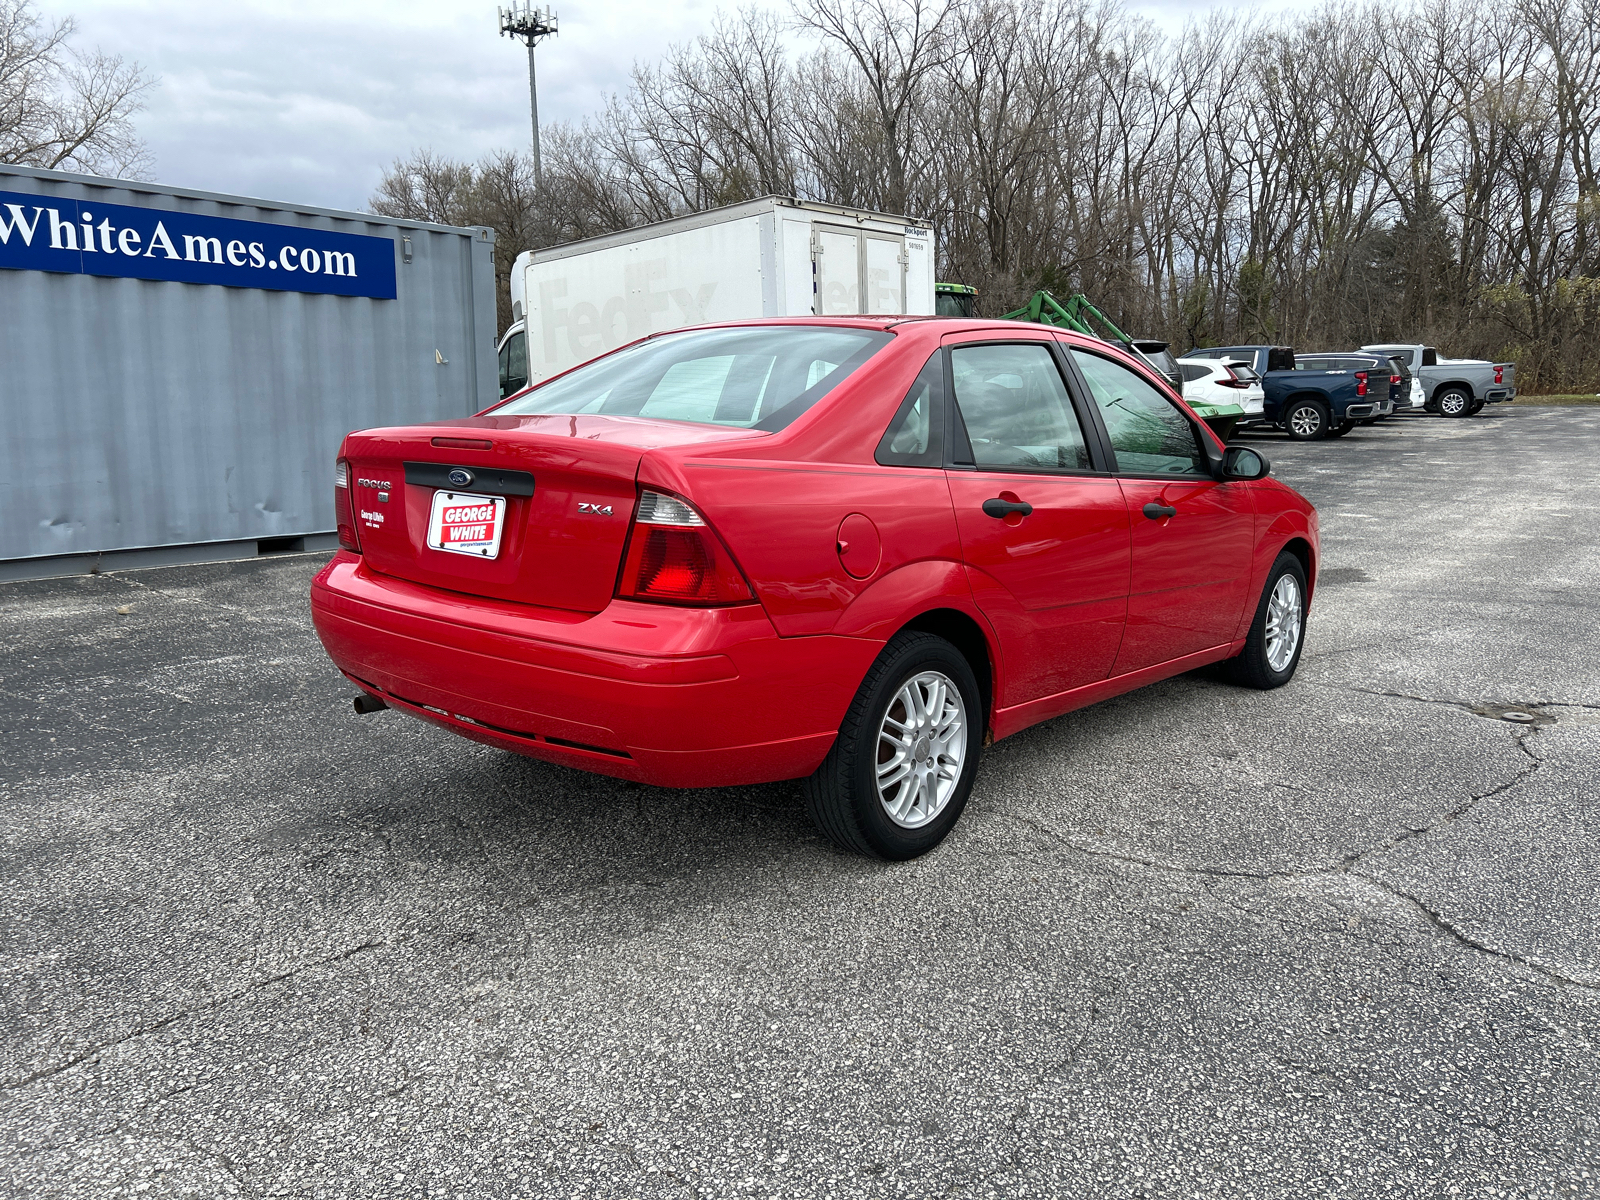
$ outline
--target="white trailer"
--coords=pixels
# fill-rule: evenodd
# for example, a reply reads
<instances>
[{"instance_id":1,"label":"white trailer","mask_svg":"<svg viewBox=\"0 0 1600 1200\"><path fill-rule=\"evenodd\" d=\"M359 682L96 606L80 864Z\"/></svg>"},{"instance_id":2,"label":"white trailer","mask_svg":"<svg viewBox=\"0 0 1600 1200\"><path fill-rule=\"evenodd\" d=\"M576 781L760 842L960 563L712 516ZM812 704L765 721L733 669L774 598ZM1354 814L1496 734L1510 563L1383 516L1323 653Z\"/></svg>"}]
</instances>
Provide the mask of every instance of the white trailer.
<instances>
[{"instance_id":1,"label":"white trailer","mask_svg":"<svg viewBox=\"0 0 1600 1200\"><path fill-rule=\"evenodd\" d=\"M519 255L510 278L514 322L498 344L502 397L640 337L701 323L780 316L879 314L933 315L935 311L934 246L931 229L904 218L772 196Z\"/></svg>"}]
</instances>

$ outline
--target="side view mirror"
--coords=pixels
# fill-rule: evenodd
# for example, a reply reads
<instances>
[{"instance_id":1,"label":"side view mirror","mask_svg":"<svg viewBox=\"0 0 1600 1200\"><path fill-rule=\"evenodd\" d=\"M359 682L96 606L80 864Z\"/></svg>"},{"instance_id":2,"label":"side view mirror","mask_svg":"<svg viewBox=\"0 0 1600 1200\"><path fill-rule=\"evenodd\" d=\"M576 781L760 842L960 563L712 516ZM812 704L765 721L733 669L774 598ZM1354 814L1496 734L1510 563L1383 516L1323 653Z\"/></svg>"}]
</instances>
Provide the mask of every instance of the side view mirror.
<instances>
[{"instance_id":1,"label":"side view mirror","mask_svg":"<svg viewBox=\"0 0 1600 1200\"><path fill-rule=\"evenodd\" d=\"M1261 479L1270 473L1270 463L1264 455L1252 448L1241 446L1230 446L1224 451L1221 474L1224 479L1245 481Z\"/></svg>"}]
</instances>

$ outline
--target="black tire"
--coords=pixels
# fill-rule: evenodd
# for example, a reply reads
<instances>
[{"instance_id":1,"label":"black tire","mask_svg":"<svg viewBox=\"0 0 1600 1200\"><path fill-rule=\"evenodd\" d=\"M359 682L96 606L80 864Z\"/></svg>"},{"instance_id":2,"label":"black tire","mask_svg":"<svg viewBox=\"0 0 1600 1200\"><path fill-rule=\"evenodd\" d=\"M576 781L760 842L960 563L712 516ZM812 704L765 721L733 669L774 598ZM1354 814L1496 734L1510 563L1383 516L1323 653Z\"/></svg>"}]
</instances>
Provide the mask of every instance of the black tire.
<instances>
[{"instance_id":1,"label":"black tire","mask_svg":"<svg viewBox=\"0 0 1600 1200\"><path fill-rule=\"evenodd\" d=\"M1357 423L1362 426L1370 426L1385 418L1379 417L1360 419Z\"/></svg>"},{"instance_id":2,"label":"black tire","mask_svg":"<svg viewBox=\"0 0 1600 1200\"><path fill-rule=\"evenodd\" d=\"M1335 438L1342 437L1351 432L1355 426L1353 422L1345 421L1329 427L1326 437Z\"/></svg>"},{"instance_id":3,"label":"black tire","mask_svg":"<svg viewBox=\"0 0 1600 1200\"><path fill-rule=\"evenodd\" d=\"M1486 401L1480 399L1473 401L1468 410L1466 416L1474 416L1485 407Z\"/></svg>"},{"instance_id":4,"label":"black tire","mask_svg":"<svg viewBox=\"0 0 1600 1200\"><path fill-rule=\"evenodd\" d=\"M1304 569L1298 557L1285 550L1278 557L1269 573L1242 652L1227 663L1227 673L1232 682L1242 686L1265 690L1283 686L1293 677L1303 649L1306 625L1306 581ZM1270 602L1279 582L1285 575L1292 576L1298 588L1299 618L1297 637L1292 654L1282 668L1275 668L1268 656L1267 629Z\"/></svg>"},{"instance_id":5,"label":"black tire","mask_svg":"<svg viewBox=\"0 0 1600 1200\"><path fill-rule=\"evenodd\" d=\"M1319 401L1301 399L1291 402L1284 413L1282 423L1291 440L1303 441L1318 440L1327 436L1330 422L1327 406Z\"/></svg>"},{"instance_id":6,"label":"black tire","mask_svg":"<svg viewBox=\"0 0 1600 1200\"><path fill-rule=\"evenodd\" d=\"M1460 418L1468 415L1474 399L1464 388L1450 387L1439 393L1436 399L1439 413L1448 418Z\"/></svg>"},{"instance_id":7,"label":"black tire","mask_svg":"<svg viewBox=\"0 0 1600 1200\"><path fill-rule=\"evenodd\" d=\"M897 861L918 857L937 846L959 819L970 794L983 742L985 719L978 682L966 658L948 641L923 631L903 631L891 639L869 670L845 716L836 740L820 767L803 784L809 812L819 831L839 848L875 858ZM964 711L964 751L954 788L931 821L910 829L892 819L879 798L876 776L880 731L902 687L920 674L936 670L956 685Z\"/></svg>"}]
</instances>

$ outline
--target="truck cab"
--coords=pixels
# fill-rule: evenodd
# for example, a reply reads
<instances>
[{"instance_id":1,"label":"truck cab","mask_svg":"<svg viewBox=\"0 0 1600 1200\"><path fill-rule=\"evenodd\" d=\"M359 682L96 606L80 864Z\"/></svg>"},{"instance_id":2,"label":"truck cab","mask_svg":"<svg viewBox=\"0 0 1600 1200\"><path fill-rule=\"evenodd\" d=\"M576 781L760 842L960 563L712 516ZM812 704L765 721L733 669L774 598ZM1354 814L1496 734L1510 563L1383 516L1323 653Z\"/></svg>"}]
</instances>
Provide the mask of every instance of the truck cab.
<instances>
[{"instance_id":1,"label":"truck cab","mask_svg":"<svg viewBox=\"0 0 1600 1200\"><path fill-rule=\"evenodd\" d=\"M499 386L499 397L503 399L525 388L529 382L526 342L524 323L519 320L511 325L503 336L497 349Z\"/></svg>"}]
</instances>

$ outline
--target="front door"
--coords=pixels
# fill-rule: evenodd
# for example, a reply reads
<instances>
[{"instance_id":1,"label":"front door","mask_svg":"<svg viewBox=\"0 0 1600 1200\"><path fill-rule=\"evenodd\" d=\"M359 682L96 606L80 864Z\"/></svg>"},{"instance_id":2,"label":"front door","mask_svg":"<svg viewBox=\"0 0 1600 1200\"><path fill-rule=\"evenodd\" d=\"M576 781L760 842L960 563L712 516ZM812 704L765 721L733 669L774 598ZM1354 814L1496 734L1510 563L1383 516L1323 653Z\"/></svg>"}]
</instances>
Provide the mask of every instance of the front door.
<instances>
[{"instance_id":1,"label":"front door","mask_svg":"<svg viewBox=\"0 0 1600 1200\"><path fill-rule=\"evenodd\" d=\"M1116 656L1125 616L1130 554L1129 518L1119 484L1109 472L1097 470L1084 431L1084 416L1071 401L1049 341L950 344L949 361L954 396L952 466L947 472L965 561L975 600L994 626L1001 644L1006 685L998 703L1006 708L1106 679Z\"/></svg>"},{"instance_id":2,"label":"front door","mask_svg":"<svg viewBox=\"0 0 1600 1200\"><path fill-rule=\"evenodd\" d=\"M1121 675L1233 641L1243 615L1255 540L1254 511L1248 484L1214 479L1197 424L1159 389L1128 366L1075 346L1070 355L1092 396L1115 459L1132 531L1132 564L1127 626L1113 671Z\"/></svg>"}]
</instances>

